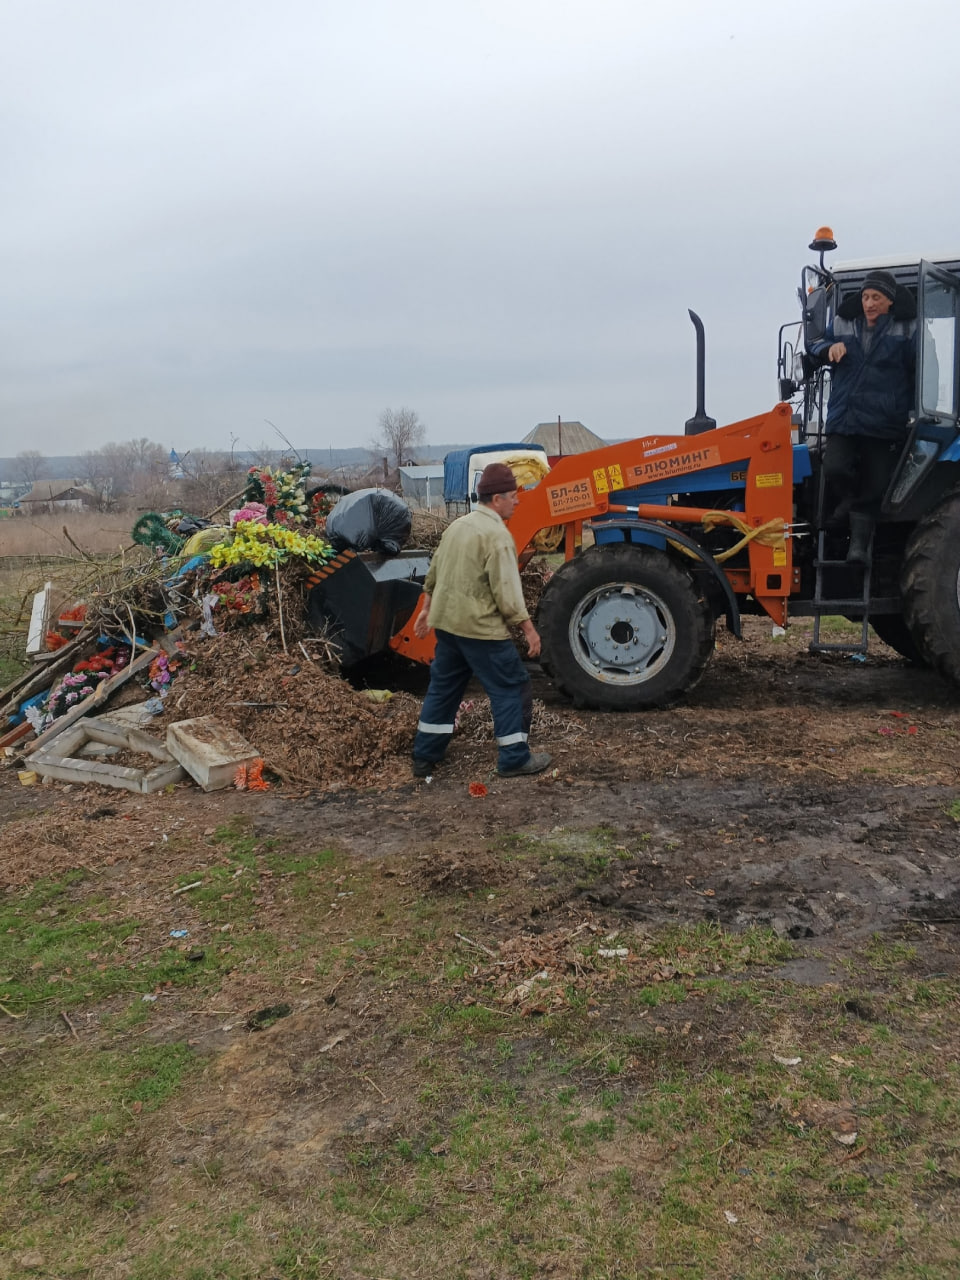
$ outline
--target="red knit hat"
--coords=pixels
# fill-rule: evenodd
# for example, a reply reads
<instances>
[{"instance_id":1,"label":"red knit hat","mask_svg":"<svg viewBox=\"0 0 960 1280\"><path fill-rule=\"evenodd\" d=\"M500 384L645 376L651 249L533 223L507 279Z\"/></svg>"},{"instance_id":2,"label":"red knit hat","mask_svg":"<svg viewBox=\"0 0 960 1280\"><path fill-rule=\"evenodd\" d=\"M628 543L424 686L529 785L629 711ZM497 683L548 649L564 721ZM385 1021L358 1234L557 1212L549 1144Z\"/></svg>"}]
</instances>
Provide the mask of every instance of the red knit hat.
<instances>
[{"instance_id":1,"label":"red knit hat","mask_svg":"<svg viewBox=\"0 0 960 1280\"><path fill-rule=\"evenodd\" d=\"M477 486L477 492L479 497L483 498L518 490L518 482L511 469L503 463L491 463L486 466L482 473Z\"/></svg>"}]
</instances>

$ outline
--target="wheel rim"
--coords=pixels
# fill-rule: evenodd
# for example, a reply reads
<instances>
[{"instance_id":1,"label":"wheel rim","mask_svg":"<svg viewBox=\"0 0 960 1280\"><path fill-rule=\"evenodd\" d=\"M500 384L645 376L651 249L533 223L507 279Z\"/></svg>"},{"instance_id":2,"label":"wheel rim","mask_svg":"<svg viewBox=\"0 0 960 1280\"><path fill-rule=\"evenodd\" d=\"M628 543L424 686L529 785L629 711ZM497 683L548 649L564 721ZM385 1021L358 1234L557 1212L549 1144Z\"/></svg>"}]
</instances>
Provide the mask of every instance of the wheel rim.
<instances>
[{"instance_id":1,"label":"wheel rim","mask_svg":"<svg viewBox=\"0 0 960 1280\"><path fill-rule=\"evenodd\" d=\"M636 685L654 678L670 660L676 644L676 629L671 611L657 595L640 587L623 583L605 585L585 594L570 618L569 633L570 650L578 664L590 675L611 684Z\"/></svg>"}]
</instances>

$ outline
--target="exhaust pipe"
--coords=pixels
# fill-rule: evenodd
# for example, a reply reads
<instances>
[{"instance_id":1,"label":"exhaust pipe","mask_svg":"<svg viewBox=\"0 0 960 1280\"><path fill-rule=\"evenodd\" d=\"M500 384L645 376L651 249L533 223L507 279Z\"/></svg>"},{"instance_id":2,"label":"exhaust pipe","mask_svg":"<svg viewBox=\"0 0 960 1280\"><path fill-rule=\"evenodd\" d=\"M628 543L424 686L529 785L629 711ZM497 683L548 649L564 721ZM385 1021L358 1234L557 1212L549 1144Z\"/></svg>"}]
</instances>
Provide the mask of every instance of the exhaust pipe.
<instances>
[{"instance_id":1,"label":"exhaust pipe","mask_svg":"<svg viewBox=\"0 0 960 1280\"><path fill-rule=\"evenodd\" d=\"M688 313L695 328L697 345L697 363L696 367L697 389L697 402L695 416L685 422L684 435L695 435L717 428L716 420L706 415L705 408L705 337L703 323L697 314L688 309Z\"/></svg>"}]
</instances>

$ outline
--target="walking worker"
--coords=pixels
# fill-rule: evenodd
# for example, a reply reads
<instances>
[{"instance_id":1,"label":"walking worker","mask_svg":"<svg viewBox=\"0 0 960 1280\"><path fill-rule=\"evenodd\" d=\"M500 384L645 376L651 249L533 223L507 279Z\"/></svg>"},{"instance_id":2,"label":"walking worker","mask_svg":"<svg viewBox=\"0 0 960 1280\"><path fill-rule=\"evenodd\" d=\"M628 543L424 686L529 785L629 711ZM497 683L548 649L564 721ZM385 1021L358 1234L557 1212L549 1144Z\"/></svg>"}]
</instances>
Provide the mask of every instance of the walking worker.
<instances>
[{"instance_id":1,"label":"walking worker","mask_svg":"<svg viewBox=\"0 0 960 1280\"><path fill-rule=\"evenodd\" d=\"M542 643L525 607L514 542L505 524L518 506L517 480L504 463L490 463L482 472L477 488L479 507L448 526L432 559L423 590L427 598L414 621L414 632L422 640L433 627L436 632L436 649L413 749L413 777L430 777L441 760L452 737L456 715L470 678L475 676L489 696L498 748L498 773L505 778L541 773L552 761L548 753L531 753L528 743L532 714L531 681L509 632L509 626L521 626L530 658L538 657Z\"/></svg>"},{"instance_id":2,"label":"walking worker","mask_svg":"<svg viewBox=\"0 0 960 1280\"><path fill-rule=\"evenodd\" d=\"M833 365L827 417L824 471L826 484L838 501L827 525L842 526L849 515L850 539L847 561L865 564L870 563L874 525L907 434L905 427L915 399L916 361L916 308L912 295L886 270L871 270L865 278L859 297L844 300L822 340L812 345L810 353Z\"/></svg>"}]
</instances>

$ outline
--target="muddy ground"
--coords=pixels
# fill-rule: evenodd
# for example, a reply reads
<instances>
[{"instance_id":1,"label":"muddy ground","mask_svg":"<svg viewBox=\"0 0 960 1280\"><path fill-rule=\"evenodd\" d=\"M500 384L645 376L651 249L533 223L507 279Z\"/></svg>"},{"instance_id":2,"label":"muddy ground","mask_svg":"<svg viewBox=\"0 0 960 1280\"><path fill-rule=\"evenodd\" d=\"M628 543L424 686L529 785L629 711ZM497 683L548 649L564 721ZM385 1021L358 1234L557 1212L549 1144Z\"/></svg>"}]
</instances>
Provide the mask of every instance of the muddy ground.
<instances>
[{"instance_id":1,"label":"muddy ground","mask_svg":"<svg viewBox=\"0 0 960 1280\"><path fill-rule=\"evenodd\" d=\"M62 1055L185 1042L205 1065L185 1096L149 1117L113 1158L131 1168L124 1243L116 1216L101 1207L74 1238L50 1213L71 1214L74 1169L46 1153L21 1176L18 1194L49 1199L32 1209L28 1234L8 1225L23 1274L88 1275L87 1258L109 1244L112 1260L92 1273L111 1277L179 1276L173 1224L196 1221L194 1248L218 1249L215 1213L263 1199L279 1245L291 1230L328 1233L329 1262L304 1271L296 1248L289 1262L199 1263L189 1274L269 1277L445 1274L446 1238L425 1244L416 1230L377 1237L377 1262L358 1257L349 1215L320 1215L306 1193L348 1176L371 1151L454 1127L466 1103L431 1093L430 1070L442 1061L457 1082L468 1067L516 1087L519 1067L495 1055L494 1032L468 1050L459 1033L431 1032L426 1006L481 1010L495 1022L516 1013L514 1050L530 1060L522 1086L537 1105L560 1086L542 1062L562 1053L536 1016L583 997L582 1025L632 1037L617 1080L628 1108L674 1063L694 1082L717 1070L746 1072L743 1045L751 1036L770 1053L816 1052L809 1008L778 1001L778 992L822 985L831 1062L852 1065L874 1021L870 1000L891 1004L889 993L858 986L850 960L872 937L909 938L910 978L955 977L960 969L960 696L877 644L864 663L843 654L811 657L801 629L775 640L769 624L753 621L743 643L724 635L701 683L677 708L619 716L573 711L535 668L536 748L552 752L553 768L534 779L499 780L482 707L468 713L443 769L429 782L412 780L404 745L358 764L355 784L331 766L328 785L274 784L268 792L203 792L187 782L150 797L97 787L21 786L14 768L0 769L0 879L9 894L80 866L87 874L72 892L95 895L97 918L137 921L121 947L129 959L130 991L75 1008L56 993L31 1010L0 1008L0 1063L51 1071ZM168 949L232 952L230 925L174 885L224 872L223 829L250 823L260 847L277 836L285 850L335 850L334 870L311 872L308 896L296 896L282 870L227 868L242 880L220 903L248 894L251 928L271 940L270 962L237 961L211 994L161 983L142 996L144 967ZM737 931L767 924L791 944L746 961L766 985L764 999L716 1003L687 981L688 1001L637 1006L635 990L680 972L659 964L647 941L660 923L702 921ZM808 1210L822 1237L791 1268L776 1264L762 1274L898 1277L871 1236L828 1197ZM538 1273L567 1278L640 1273L593 1267L577 1251L528 1266L499 1261L464 1233L462 1275L487 1280ZM657 1186L662 1152L626 1126L600 1162L585 1160L583 1179L622 1164ZM630 979L616 985L610 964L585 957L573 944L584 937L625 939ZM792 1202L758 1216L754 1243L797 1230ZM571 1080L591 1099L605 1086L592 1066L564 1043ZM953 1060L953 1032L931 1027L911 1050ZM350 713L351 700L344 696L297 709L296 723ZM911 1238L912 1256L940 1257L934 1218ZM699 1275L745 1276L733 1244ZM313 747L319 779L339 740L328 724ZM574 1164L562 1184L573 1205L590 1192ZM282 1003L288 1017L254 1035L254 1017ZM524 1006L532 980L548 971L564 977ZM856 1270L820 1271L818 1262L852 1251ZM881 1189L889 1168L865 1158L857 1167ZM471 1181L479 1212L496 1212L479 1182ZM686 954L690 973L712 972L707 957ZM169 1259L168 1269L140 1270L146 1254ZM936 1211L955 1213L953 1191L943 1190ZM925 1158L935 1137L917 1129L915 1142ZM238 708L246 734L256 734L257 716ZM417 706L410 691L395 704L404 718ZM860 1160L870 1143L838 1158ZM669 1264L644 1274L682 1274ZM288 703L306 685L285 685ZM891 1084L881 1100L903 1102ZM359 757L353 724L343 728Z\"/></svg>"},{"instance_id":2,"label":"muddy ground","mask_svg":"<svg viewBox=\"0 0 960 1280\"><path fill-rule=\"evenodd\" d=\"M616 715L574 711L534 665L532 672L538 707L535 748L552 752L555 767L536 779L500 780L494 772L488 722L478 710L431 782L414 782L400 748L355 787L338 780L328 788L281 785L264 794L204 793L188 783L150 798L99 788L21 787L14 769L0 770L0 816L7 825L0 876L10 888L102 857L136 869L156 857L158 833L174 828L203 831L238 813L251 817L259 834L319 836L367 859L414 852L467 855L497 835L603 829L627 849L641 851L589 891L606 912L639 921L711 919L736 930L761 922L825 955L873 932L919 921L949 933L960 923L960 821L960 709L960 696L930 672L914 668L877 642L864 663L845 654L809 655L801 627L775 640L768 623L748 619L744 642L724 635L701 683L675 708L652 713ZM329 737L317 747L323 777L322 754L337 751ZM483 797L470 795L470 782L486 786Z\"/></svg>"}]
</instances>

